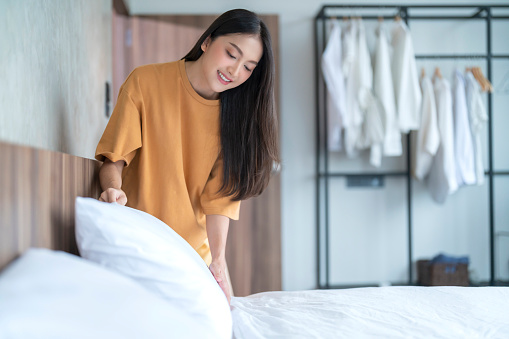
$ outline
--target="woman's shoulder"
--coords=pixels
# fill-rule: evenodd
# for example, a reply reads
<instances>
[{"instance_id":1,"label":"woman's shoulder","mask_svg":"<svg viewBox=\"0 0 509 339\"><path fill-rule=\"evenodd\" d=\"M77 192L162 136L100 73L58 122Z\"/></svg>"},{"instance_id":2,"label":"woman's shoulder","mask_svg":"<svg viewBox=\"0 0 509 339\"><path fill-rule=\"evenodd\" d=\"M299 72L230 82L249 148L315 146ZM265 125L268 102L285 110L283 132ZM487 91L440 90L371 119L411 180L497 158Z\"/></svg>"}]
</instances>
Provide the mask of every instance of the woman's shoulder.
<instances>
[{"instance_id":1,"label":"woman's shoulder","mask_svg":"<svg viewBox=\"0 0 509 339\"><path fill-rule=\"evenodd\" d=\"M157 77L162 75L165 76L170 73L178 72L179 68L179 64L180 60L176 61L161 63L156 63L139 66L134 69L131 74L137 77Z\"/></svg>"},{"instance_id":2,"label":"woman's shoulder","mask_svg":"<svg viewBox=\"0 0 509 339\"><path fill-rule=\"evenodd\" d=\"M136 67L127 77L123 87L125 87L129 92L136 91L142 91L147 90L151 91L155 88L159 88L169 86L171 86L170 82L172 82L180 76L179 67L179 61L175 61L171 62L148 64Z\"/></svg>"}]
</instances>

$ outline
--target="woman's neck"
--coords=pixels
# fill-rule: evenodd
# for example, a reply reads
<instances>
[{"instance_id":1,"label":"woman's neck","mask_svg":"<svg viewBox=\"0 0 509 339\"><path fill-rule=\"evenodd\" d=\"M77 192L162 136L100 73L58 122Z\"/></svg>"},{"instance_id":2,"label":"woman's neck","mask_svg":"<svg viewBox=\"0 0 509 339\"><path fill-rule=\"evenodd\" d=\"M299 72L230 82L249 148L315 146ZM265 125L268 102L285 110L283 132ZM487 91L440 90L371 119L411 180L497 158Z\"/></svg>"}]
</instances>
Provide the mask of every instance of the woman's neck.
<instances>
[{"instance_id":1,"label":"woman's neck","mask_svg":"<svg viewBox=\"0 0 509 339\"><path fill-rule=\"evenodd\" d=\"M188 79L193 89L201 96L205 99L210 100L215 100L219 98L219 94L212 91L209 87L202 71L202 66L199 58L197 61L185 61L185 68Z\"/></svg>"}]
</instances>

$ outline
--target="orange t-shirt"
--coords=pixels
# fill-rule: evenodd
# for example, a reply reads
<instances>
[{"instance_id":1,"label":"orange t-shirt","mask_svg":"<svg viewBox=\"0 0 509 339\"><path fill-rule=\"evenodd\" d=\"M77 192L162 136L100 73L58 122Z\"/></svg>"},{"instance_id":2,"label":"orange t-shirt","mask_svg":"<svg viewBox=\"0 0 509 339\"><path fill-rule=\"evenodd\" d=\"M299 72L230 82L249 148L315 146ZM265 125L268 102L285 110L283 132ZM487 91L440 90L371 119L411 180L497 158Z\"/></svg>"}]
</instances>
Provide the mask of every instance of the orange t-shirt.
<instances>
[{"instance_id":1,"label":"orange t-shirt","mask_svg":"<svg viewBox=\"0 0 509 339\"><path fill-rule=\"evenodd\" d=\"M174 62L145 65L133 70L120 89L116 106L96 150L96 159L102 161L107 158L114 162L123 160L127 163L122 172L122 189L127 195L127 206L144 211L158 218L170 226L196 249L206 262L210 264L210 250L208 245L206 229L206 215L221 215L237 220L239 216L240 202L217 194L222 182L222 161L220 157L220 100L207 100L200 96L192 87L186 73L184 60Z\"/></svg>"}]
</instances>

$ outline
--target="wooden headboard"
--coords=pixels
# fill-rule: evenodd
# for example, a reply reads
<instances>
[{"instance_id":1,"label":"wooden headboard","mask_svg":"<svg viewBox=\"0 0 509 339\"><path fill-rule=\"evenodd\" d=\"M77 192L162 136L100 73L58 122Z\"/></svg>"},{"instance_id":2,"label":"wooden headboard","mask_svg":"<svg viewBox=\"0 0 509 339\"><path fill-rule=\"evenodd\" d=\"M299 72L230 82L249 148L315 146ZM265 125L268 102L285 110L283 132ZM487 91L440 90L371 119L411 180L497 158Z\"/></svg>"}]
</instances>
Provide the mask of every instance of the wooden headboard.
<instances>
[{"instance_id":1,"label":"wooden headboard","mask_svg":"<svg viewBox=\"0 0 509 339\"><path fill-rule=\"evenodd\" d=\"M31 147L21 146L0 142L0 270L11 261L30 247L41 247L78 254L74 229L74 206L76 196L80 196L98 198L100 194L100 187L97 174L101 163L95 160L78 157L62 153L35 149Z\"/></svg>"},{"instance_id":2,"label":"wooden headboard","mask_svg":"<svg viewBox=\"0 0 509 339\"><path fill-rule=\"evenodd\" d=\"M0 271L10 262L31 247L38 247L59 250L79 255L75 237L75 200L76 196L99 198L101 192L98 174L101 162L67 154L0 142ZM235 282L241 288L250 282L244 275L246 268L242 256L238 258L234 257L229 259L230 272L226 275L233 295L230 271L235 277ZM228 238L229 243L241 243L246 231L236 231ZM238 254L233 245L229 254Z\"/></svg>"}]
</instances>

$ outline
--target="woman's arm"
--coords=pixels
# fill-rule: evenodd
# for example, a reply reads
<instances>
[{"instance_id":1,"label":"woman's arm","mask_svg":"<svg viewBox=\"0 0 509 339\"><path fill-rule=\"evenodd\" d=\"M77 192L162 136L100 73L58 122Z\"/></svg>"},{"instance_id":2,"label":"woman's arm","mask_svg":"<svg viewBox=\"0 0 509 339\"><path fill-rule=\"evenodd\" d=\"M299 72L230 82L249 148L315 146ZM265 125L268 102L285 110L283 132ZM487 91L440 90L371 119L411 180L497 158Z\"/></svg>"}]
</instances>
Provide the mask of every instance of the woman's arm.
<instances>
[{"instance_id":1,"label":"woman's arm","mask_svg":"<svg viewBox=\"0 0 509 339\"><path fill-rule=\"evenodd\" d=\"M226 297L229 303L232 296L230 296L229 287L226 276L226 265L225 250L229 225L229 218L221 215L206 215L206 226L209 244L212 257L212 261L209 268L214 277L225 294Z\"/></svg>"},{"instance_id":2,"label":"woman's arm","mask_svg":"<svg viewBox=\"0 0 509 339\"><path fill-rule=\"evenodd\" d=\"M125 193L121 190L122 180L122 171L124 167L125 163L123 160L113 162L108 159L106 159L100 169L99 176L101 187L103 191L99 199L100 201L109 202L117 202L118 204L125 205L127 202L127 198Z\"/></svg>"}]
</instances>

